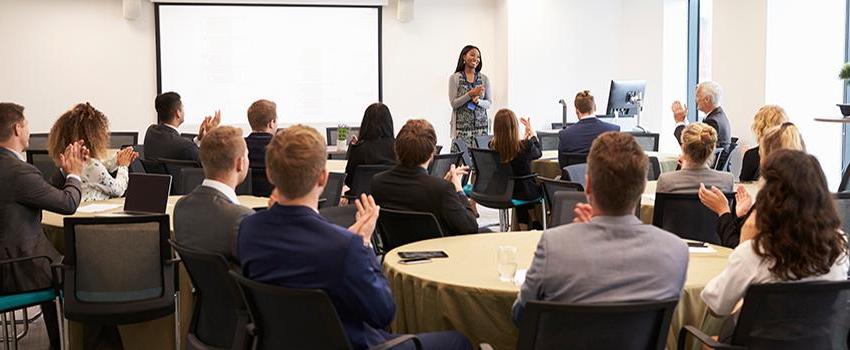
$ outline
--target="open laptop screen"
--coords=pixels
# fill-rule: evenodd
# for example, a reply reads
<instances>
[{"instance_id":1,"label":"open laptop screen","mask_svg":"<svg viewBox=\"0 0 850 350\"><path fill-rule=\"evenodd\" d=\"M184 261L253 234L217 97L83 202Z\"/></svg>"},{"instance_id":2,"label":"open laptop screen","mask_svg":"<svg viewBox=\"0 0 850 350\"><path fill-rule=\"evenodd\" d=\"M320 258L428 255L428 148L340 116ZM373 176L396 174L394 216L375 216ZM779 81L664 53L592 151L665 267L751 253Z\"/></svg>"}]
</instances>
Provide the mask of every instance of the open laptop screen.
<instances>
[{"instance_id":1,"label":"open laptop screen","mask_svg":"<svg viewBox=\"0 0 850 350\"><path fill-rule=\"evenodd\" d=\"M129 182L125 197L124 211L132 212L165 213L171 185L171 175L131 173L129 176Z\"/></svg>"}]
</instances>

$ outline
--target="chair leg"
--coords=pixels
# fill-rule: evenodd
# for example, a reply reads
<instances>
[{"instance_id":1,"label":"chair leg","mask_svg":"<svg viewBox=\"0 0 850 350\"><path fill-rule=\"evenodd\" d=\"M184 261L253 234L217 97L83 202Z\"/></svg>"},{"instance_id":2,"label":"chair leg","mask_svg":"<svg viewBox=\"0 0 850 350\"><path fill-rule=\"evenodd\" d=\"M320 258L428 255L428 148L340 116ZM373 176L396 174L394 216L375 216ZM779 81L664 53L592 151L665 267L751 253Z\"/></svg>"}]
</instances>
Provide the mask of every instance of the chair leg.
<instances>
[{"instance_id":1,"label":"chair leg","mask_svg":"<svg viewBox=\"0 0 850 350\"><path fill-rule=\"evenodd\" d=\"M69 344L66 331L67 330L67 326L63 311L62 298L60 297L56 299L57 319L59 324L60 342L60 350L69 349Z\"/></svg>"},{"instance_id":2,"label":"chair leg","mask_svg":"<svg viewBox=\"0 0 850 350\"><path fill-rule=\"evenodd\" d=\"M542 225L544 230L546 230L548 228L547 211L546 200L542 201Z\"/></svg>"},{"instance_id":3,"label":"chair leg","mask_svg":"<svg viewBox=\"0 0 850 350\"><path fill-rule=\"evenodd\" d=\"M16 340L20 340L26 336L29 330L29 320L28 315L27 308L23 308L22 311L22 319L23 317L21 324L23 325L23 329L21 333L19 334L16 333ZM16 329L18 323L16 320L13 324L13 327L15 327L15 332L17 332L17 327ZM13 316L14 318L14 313Z\"/></svg>"},{"instance_id":4,"label":"chair leg","mask_svg":"<svg viewBox=\"0 0 850 350\"><path fill-rule=\"evenodd\" d=\"M499 209L499 214L500 232L508 232L509 230L509 211L506 209Z\"/></svg>"},{"instance_id":5,"label":"chair leg","mask_svg":"<svg viewBox=\"0 0 850 350\"><path fill-rule=\"evenodd\" d=\"M175 315L174 313L175 321L175 349L180 350L181 348L181 333L180 328L181 330L180 313L180 295L178 290L175 294Z\"/></svg>"},{"instance_id":6,"label":"chair leg","mask_svg":"<svg viewBox=\"0 0 850 350\"><path fill-rule=\"evenodd\" d=\"M10 338L8 332L7 314L8 313L4 312L0 315L0 323L2 323L3 333L3 340L4 348L6 349L10 349Z\"/></svg>"}]
</instances>

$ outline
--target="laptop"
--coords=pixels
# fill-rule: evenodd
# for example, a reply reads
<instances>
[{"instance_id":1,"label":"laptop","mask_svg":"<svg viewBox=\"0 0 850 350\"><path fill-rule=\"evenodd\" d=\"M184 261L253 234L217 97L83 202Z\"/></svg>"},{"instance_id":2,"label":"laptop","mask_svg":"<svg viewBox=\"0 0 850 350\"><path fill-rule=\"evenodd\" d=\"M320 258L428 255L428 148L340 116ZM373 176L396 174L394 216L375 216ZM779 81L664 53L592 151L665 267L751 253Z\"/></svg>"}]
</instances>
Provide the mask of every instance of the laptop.
<instances>
[{"instance_id":1,"label":"laptop","mask_svg":"<svg viewBox=\"0 0 850 350\"><path fill-rule=\"evenodd\" d=\"M167 204L171 186L171 175L130 173L128 185L125 195L124 210L120 212L106 214L111 216L163 214L166 213Z\"/></svg>"}]
</instances>

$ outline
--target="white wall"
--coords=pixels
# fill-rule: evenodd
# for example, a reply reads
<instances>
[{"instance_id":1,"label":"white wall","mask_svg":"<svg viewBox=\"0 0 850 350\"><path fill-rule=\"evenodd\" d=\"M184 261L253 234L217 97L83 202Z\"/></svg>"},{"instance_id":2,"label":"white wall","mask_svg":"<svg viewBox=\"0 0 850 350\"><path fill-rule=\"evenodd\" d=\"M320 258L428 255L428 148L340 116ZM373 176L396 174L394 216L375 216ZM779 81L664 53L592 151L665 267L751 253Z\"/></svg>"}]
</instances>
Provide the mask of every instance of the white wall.
<instances>
[{"instance_id":1,"label":"white wall","mask_svg":"<svg viewBox=\"0 0 850 350\"><path fill-rule=\"evenodd\" d=\"M153 6L147 1L142 1L141 17L130 22L122 18L122 1L87 0L73 1L57 0L17 1L0 1L0 41L5 45L0 59L0 99L23 104L33 132L47 132L55 119L75 103L87 101L108 115L113 131L140 130L143 134L145 127L156 120L153 106L156 90L155 44Z\"/></svg>"}]
</instances>

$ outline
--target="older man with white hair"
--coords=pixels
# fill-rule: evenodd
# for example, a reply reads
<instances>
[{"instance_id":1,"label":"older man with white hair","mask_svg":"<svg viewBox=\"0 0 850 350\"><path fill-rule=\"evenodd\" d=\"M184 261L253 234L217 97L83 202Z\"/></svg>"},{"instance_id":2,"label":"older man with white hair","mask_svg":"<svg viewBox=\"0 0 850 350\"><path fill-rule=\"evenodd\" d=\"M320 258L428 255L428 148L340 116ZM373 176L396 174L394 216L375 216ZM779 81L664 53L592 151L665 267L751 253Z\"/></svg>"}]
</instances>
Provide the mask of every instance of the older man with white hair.
<instances>
[{"instance_id":1,"label":"older man with white hair","mask_svg":"<svg viewBox=\"0 0 850 350\"><path fill-rule=\"evenodd\" d=\"M720 104L722 93L722 88L718 83L711 81L706 81L697 85L696 90L696 99L697 109L706 114L703 122L713 127L717 132L718 139L717 146L727 148L731 143L731 127L728 119ZM677 140L681 145L681 134L684 129L686 124L687 108L679 101L675 101L672 106L674 117L677 124L674 134Z\"/></svg>"}]
</instances>

